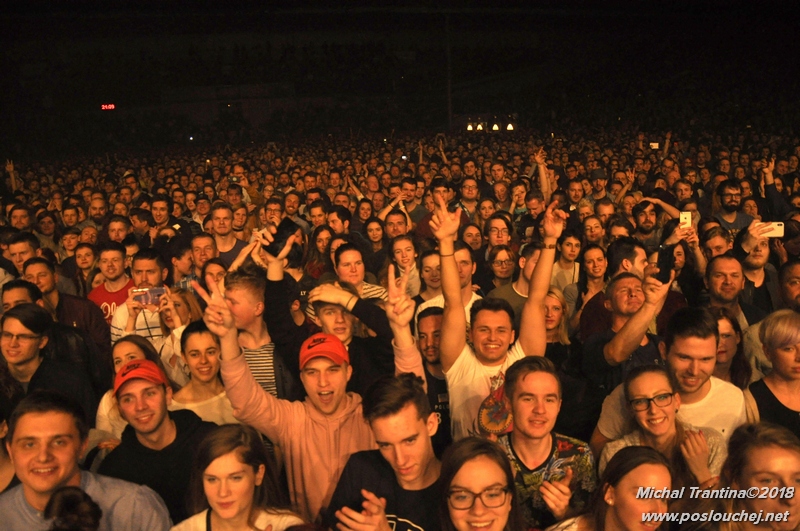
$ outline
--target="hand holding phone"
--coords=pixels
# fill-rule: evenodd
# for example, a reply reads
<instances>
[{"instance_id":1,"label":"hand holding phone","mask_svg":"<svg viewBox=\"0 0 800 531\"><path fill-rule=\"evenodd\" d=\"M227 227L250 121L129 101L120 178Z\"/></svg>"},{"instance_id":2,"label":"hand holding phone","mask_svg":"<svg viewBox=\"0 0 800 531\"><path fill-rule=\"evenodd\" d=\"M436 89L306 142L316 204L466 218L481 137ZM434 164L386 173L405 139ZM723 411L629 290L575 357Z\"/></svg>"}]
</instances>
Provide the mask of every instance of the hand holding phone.
<instances>
[{"instance_id":1,"label":"hand holding phone","mask_svg":"<svg viewBox=\"0 0 800 531\"><path fill-rule=\"evenodd\" d=\"M664 246L659 249L658 255L657 266L659 270L653 277L663 283L668 283L671 277L671 273L675 263L674 249L675 245L670 245L668 246Z\"/></svg>"}]
</instances>

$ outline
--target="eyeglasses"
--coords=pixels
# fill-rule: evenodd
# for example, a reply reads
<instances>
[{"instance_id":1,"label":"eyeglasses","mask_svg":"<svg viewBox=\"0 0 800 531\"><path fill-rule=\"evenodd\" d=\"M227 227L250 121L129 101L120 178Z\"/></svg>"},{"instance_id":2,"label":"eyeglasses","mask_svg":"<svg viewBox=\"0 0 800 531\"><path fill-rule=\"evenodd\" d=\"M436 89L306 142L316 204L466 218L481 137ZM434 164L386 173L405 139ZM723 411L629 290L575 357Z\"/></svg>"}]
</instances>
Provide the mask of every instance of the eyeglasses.
<instances>
[{"instance_id":1,"label":"eyeglasses","mask_svg":"<svg viewBox=\"0 0 800 531\"><path fill-rule=\"evenodd\" d=\"M513 260L508 259L506 260L496 260L492 261L492 265L497 267L504 266L510 266L514 264Z\"/></svg>"},{"instance_id":2,"label":"eyeglasses","mask_svg":"<svg viewBox=\"0 0 800 531\"><path fill-rule=\"evenodd\" d=\"M510 230L506 229L492 228L487 231L491 234L496 235L508 235Z\"/></svg>"},{"instance_id":3,"label":"eyeglasses","mask_svg":"<svg viewBox=\"0 0 800 531\"><path fill-rule=\"evenodd\" d=\"M649 409L651 401L658 407L665 407L671 404L673 399L673 393L663 393L650 398L639 398L631 400L629 402L632 408L636 411L645 411Z\"/></svg>"},{"instance_id":4,"label":"eyeglasses","mask_svg":"<svg viewBox=\"0 0 800 531\"><path fill-rule=\"evenodd\" d=\"M462 188L464 190L476 190L478 187L474 185L463 185Z\"/></svg>"},{"instance_id":5,"label":"eyeglasses","mask_svg":"<svg viewBox=\"0 0 800 531\"><path fill-rule=\"evenodd\" d=\"M447 497L449 505L454 509L463 510L471 509L474 505L476 498L480 498L485 508L496 508L505 504L509 491L509 487L490 487L477 494L466 490L455 490L448 493Z\"/></svg>"},{"instance_id":6,"label":"eyeglasses","mask_svg":"<svg viewBox=\"0 0 800 531\"><path fill-rule=\"evenodd\" d=\"M21 343L26 343L34 341L43 337L39 335L27 334L15 334L8 332L2 332L0 335L0 340L10 342L15 339Z\"/></svg>"}]
</instances>

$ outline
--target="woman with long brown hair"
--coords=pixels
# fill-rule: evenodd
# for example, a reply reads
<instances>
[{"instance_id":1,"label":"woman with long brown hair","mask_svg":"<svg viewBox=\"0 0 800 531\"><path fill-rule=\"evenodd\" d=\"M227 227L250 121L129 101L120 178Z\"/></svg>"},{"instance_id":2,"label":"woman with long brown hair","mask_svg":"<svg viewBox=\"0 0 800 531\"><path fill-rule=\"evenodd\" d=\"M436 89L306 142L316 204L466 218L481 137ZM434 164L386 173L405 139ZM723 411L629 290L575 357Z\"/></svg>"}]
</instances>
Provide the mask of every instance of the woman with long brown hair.
<instances>
[{"instance_id":1,"label":"woman with long brown hair","mask_svg":"<svg viewBox=\"0 0 800 531\"><path fill-rule=\"evenodd\" d=\"M189 486L189 510L197 514L172 528L173 531L208 531L212 529L257 530L285 531L287 527L303 524L302 518L285 508L285 499L278 486L275 463L269 454L259 434L254 428L239 424L227 424L219 427L210 432L200 443L197 450Z\"/></svg>"}]
</instances>

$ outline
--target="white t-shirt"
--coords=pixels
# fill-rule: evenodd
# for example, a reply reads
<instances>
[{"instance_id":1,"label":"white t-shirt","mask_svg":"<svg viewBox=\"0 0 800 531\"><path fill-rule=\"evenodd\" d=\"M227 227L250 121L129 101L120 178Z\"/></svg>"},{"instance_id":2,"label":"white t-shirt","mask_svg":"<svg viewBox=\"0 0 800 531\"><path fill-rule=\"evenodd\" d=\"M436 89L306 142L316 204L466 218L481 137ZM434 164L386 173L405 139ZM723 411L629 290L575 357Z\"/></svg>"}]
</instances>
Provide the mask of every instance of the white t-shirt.
<instances>
[{"instance_id":1,"label":"white t-shirt","mask_svg":"<svg viewBox=\"0 0 800 531\"><path fill-rule=\"evenodd\" d=\"M444 308L444 296L441 294L424 302L417 307L414 317L414 325L415 334L418 329L418 315L424 310L430 307L435 307ZM481 300L482 297L473 292L470 300L466 306L465 304L465 310L468 330L471 320L470 311L472 306L477 300Z\"/></svg>"},{"instance_id":2,"label":"white t-shirt","mask_svg":"<svg viewBox=\"0 0 800 531\"><path fill-rule=\"evenodd\" d=\"M188 409L192 411L198 415L202 420L215 423L219 425L228 424L235 424L239 423L233 413L233 408L227 394L223 392L211 398L204 401L193 403L182 403L174 399L169 406L168 410L172 411Z\"/></svg>"},{"instance_id":3,"label":"white t-shirt","mask_svg":"<svg viewBox=\"0 0 800 531\"><path fill-rule=\"evenodd\" d=\"M502 371L503 377L507 368L516 361L526 356L518 341L509 348L506 359L502 365L492 366L485 366L479 362L471 346L467 343L455 363L445 374L448 387L450 406L452 435L454 440L473 435L480 435L477 419L480 406L493 389L492 383Z\"/></svg>"},{"instance_id":4,"label":"white t-shirt","mask_svg":"<svg viewBox=\"0 0 800 531\"><path fill-rule=\"evenodd\" d=\"M746 416L744 398L742 391L732 384L711 376L711 387L707 395L701 400L692 404L681 404L677 417L683 423L698 427L710 427L720 432L727 442L735 428L746 422ZM635 423L625 400L623 384L619 384L604 401L601 414L597 427L601 434L612 440L619 439L634 429Z\"/></svg>"}]
</instances>

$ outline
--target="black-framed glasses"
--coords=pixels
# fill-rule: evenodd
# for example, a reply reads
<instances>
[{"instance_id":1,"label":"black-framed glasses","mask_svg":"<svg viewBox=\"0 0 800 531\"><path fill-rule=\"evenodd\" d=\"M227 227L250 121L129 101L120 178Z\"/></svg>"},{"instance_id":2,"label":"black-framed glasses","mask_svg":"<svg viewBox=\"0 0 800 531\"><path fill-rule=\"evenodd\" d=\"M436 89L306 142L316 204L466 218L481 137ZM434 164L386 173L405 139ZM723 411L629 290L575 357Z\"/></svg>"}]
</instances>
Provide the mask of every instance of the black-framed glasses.
<instances>
[{"instance_id":1,"label":"black-framed glasses","mask_svg":"<svg viewBox=\"0 0 800 531\"><path fill-rule=\"evenodd\" d=\"M510 489L507 487L500 487L494 486L486 489L479 493L474 493L467 490L453 490L448 493L447 497L449 505L454 509L463 510L471 509L474 505L476 498L480 498L485 508L496 508L502 506L506 502Z\"/></svg>"},{"instance_id":2,"label":"black-framed glasses","mask_svg":"<svg viewBox=\"0 0 800 531\"><path fill-rule=\"evenodd\" d=\"M513 260L508 259L506 260L496 260L492 261L492 265L493 265L497 267L506 266L510 266L514 264Z\"/></svg>"},{"instance_id":3,"label":"black-framed glasses","mask_svg":"<svg viewBox=\"0 0 800 531\"><path fill-rule=\"evenodd\" d=\"M628 401L629 403L635 411L645 411L649 409L651 401L658 407L664 407L670 405L673 399L673 393L663 393L650 398L639 398Z\"/></svg>"},{"instance_id":4,"label":"black-framed glasses","mask_svg":"<svg viewBox=\"0 0 800 531\"><path fill-rule=\"evenodd\" d=\"M15 334L8 332L2 332L0 335L0 340L10 342L15 339L21 343L26 343L34 341L41 338L41 335L25 334Z\"/></svg>"}]
</instances>

